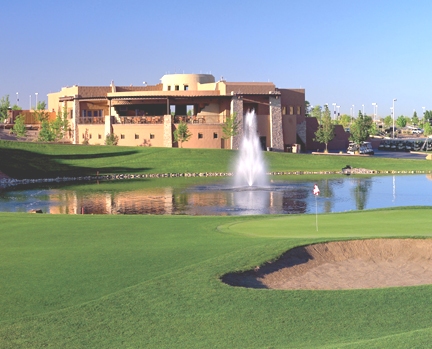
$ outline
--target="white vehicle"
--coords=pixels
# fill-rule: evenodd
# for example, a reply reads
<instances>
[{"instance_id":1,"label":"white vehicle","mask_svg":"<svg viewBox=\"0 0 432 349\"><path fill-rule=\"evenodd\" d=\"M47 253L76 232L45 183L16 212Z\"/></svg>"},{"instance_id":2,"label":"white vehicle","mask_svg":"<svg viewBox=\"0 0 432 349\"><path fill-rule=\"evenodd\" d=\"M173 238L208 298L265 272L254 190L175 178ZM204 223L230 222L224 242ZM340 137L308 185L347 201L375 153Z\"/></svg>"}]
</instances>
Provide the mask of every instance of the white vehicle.
<instances>
[{"instance_id":1,"label":"white vehicle","mask_svg":"<svg viewBox=\"0 0 432 349\"><path fill-rule=\"evenodd\" d=\"M362 142L362 143L359 147L358 145L354 143L350 143L348 148L347 151L348 154L357 154L355 153L373 155L374 153L374 151L370 142Z\"/></svg>"},{"instance_id":2,"label":"white vehicle","mask_svg":"<svg viewBox=\"0 0 432 349\"><path fill-rule=\"evenodd\" d=\"M422 134L423 132L423 130L419 128L413 128L412 130L412 134Z\"/></svg>"}]
</instances>

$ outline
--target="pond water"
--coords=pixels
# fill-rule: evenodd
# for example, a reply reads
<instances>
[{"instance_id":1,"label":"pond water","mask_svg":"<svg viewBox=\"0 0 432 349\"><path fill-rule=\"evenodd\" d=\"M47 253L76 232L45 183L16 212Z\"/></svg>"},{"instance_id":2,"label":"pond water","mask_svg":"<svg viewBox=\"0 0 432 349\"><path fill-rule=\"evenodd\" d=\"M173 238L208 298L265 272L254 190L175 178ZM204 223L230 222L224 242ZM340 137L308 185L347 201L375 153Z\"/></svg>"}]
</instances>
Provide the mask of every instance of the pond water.
<instances>
[{"instance_id":1,"label":"pond water","mask_svg":"<svg viewBox=\"0 0 432 349\"><path fill-rule=\"evenodd\" d=\"M271 177L269 186L261 188L236 188L231 185L229 178L209 179L194 178L162 179L114 182L89 183L69 185L56 185L31 187L25 186L0 190L0 212L26 212L40 208L44 213L59 214L108 214L227 215L283 214L338 212L400 206L432 206L432 177L428 175L397 175L395 176L359 176L317 177L313 180L309 179L280 177ZM320 195L316 198L311 191L315 183L320 187Z\"/></svg>"}]
</instances>

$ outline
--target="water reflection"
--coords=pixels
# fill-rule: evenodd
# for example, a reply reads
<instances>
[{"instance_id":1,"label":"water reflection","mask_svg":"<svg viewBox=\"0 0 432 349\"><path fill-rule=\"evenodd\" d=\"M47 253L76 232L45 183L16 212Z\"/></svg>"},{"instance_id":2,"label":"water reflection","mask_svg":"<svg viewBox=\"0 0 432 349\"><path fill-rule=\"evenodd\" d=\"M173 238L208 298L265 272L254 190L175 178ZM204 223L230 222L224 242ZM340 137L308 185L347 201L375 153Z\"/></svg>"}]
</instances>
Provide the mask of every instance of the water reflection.
<instances>
[{"instance_id":1,"label":"water reflection","mask_svg":"<svg viewBox=\"0 0 432 349\"><path fill-rule=\"evenodd\" d=\"M345 177L325 178L318 180L295 180L275 176L267 187L260 188L252 187L238 188L232 187L227 179L220 179L216 182L209 181L196 186L197 179L185 178L177 181L169 180L163 182L159 179L147 182L136 182L131 190L131 182L93 184L71 187L64 186L50 187L22 187L3 189L0 193L0 212L26 212L37 209L54 214L146 214L169 215L177 214L196 215L233 215L315 213L315 199L312 193L313 186L316 182L322 191L317 199L317 208L319 213L336 212L398 206L431 205L432 183L425 175L403 176ZM396 197L396 180L398 185ZM159 187L155 186L164 183Z\"/></svg>"}]
</instances>

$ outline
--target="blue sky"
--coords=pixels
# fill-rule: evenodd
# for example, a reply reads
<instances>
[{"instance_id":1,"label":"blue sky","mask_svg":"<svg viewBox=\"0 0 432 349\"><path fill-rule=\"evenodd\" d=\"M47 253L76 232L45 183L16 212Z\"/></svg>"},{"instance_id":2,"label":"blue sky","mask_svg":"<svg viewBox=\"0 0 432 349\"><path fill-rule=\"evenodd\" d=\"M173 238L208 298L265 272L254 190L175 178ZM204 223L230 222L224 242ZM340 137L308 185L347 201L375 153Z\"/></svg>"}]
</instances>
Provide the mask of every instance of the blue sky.
<instances>
[{"instance_id":1,"label":"blue sky","mask_svg":"<svg viewBox=\"0 0 432 349\"><path fill-rule=\"evenodd\" d=\"M372 102L377 103L379 116L390 115L393 97L398 99L395 105L396 115L412 116L414 108L421 117L423 107L432 111L432 75L431 63L432 39L432 1L380 1L321 0L227 1L110 0L40 1L14 0L2 4L2 18L0 25L3 42L0 58L0 97L8 94L14 104L18 91L19 105L28 110L31 94L33 105L38 92L38 100L47 100L46 95L69 85L109 85L112 79L116 85L142 85L143 81L155 85L165 73L212 73L217 79L222 76L228 81L271 81L281 88L306 88L306 100L315 105L338 103L341 113L349 113L353 104L357 114L363 103L366 114L373 114Z\"/></svg>"}]
</instances>

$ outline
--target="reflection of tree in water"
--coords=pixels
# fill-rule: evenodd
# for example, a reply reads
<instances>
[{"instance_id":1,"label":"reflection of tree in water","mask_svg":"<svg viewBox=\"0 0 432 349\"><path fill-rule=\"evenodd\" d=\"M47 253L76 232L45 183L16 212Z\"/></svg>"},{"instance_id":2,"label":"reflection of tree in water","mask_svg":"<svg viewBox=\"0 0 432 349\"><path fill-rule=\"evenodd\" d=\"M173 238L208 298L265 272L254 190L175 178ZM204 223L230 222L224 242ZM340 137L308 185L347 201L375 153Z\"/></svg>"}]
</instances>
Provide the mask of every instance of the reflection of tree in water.
<instances>
[{"instance_id":1,"label":"reflection of tree in water","mask_svg":"<svg viewBox=\"0 0 432 349\"><path fill-rule=\"evenodd\" d=\"M283 194L282 205L284 213L290 213L294 214L301 213L305 213L307 210L307 206L306 199L311 191L305 188L295 188L289 191L284 191Z\"/></svg>"},{"instance_id":2,"label":"reflection of tree in water","mask_svg":"<svg viewBox=\"0 0 432 349\"><path fill-rule=\"evenodd\" d=\"M357 210L364 210L368 197L369 191L372 185L372 183L369 178L361 178L363 179L357 178L359 179L355 179L356 183L356 185L353 189L353 194L355 199L356 207Z\"/></svg>"},{"instance_id":3,"label":"reflection of tree in water","mask_svg":"<svg viewBox=\"0 0 432 349\"><path fill-rule=\"evenodd\" d=\"M320 196L324 198L332 198L334 195L332 185L331 185L334 180L324 179L326 180L321 180L318 185L319 185L320 192ZM324 203L323 211L326 213L332 212L332 201L330 200L325 200Z\"/></svg>"}]
</instances>

